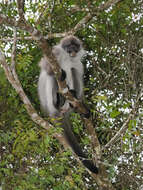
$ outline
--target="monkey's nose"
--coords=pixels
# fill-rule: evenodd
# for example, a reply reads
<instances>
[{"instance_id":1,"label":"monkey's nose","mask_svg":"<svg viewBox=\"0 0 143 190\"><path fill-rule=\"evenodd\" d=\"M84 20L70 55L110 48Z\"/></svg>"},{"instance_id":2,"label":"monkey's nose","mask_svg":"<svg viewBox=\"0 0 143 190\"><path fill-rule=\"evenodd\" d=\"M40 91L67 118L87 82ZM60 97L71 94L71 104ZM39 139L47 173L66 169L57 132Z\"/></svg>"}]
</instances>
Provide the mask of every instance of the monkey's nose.
<instances>
[{"instance_id":1,"label":"monkey's nose","mask_svg":"<svg viewBox=\"0 0 143 190\"><path fill-rule=\"evenodd\" d=\"M70 57L75 57L76 56L76 52L72 51L74 52L71 52L69 53Z\"/></svg>"}]
</instances>

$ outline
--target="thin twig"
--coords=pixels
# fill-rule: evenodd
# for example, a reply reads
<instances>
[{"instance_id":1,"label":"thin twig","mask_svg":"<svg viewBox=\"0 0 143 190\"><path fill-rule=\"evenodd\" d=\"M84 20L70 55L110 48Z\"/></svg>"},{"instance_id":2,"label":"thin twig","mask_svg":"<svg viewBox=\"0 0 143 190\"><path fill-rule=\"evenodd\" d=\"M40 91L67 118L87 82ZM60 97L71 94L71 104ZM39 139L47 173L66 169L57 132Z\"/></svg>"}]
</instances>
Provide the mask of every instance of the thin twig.
<instances>
[{"instance_id":1,"label":"thin twig","mask_svg":"<svg viewBox=\"0 0 143 190\"><path fill-rule=\"evenodd\" d=\"M15 70L15 66L16 52L16 40L17 42L16 33L16 28L14 28L14 37L12 49L11 56L11 69L13 76L15 79L16 81L17 77Z\"/></svg>"},{"instance_id":2,"label":"thin twig","mask_svg":"<svg viewBox=\"0 0 143 190\"><path fill-rule=\"evenodd\" d=\"M20 20L23 20L24 16L24 8L25 0L17 0L18 9L19 17L20 15Z\"/></svg>"}]
</instances>

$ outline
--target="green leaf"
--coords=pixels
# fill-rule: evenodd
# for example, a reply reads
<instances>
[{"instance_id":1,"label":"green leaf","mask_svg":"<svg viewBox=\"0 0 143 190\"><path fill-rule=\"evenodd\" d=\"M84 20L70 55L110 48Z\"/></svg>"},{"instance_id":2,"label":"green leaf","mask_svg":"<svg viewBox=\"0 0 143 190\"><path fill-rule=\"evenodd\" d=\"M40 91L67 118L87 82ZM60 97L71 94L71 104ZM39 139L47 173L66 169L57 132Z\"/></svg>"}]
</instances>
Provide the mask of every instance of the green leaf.
<instances>
[{"instance_id":1,"label":"green leaf","mask_svg":"<svg viewBox=\"0 0 143 190\"><path fill-rule=\"evenodd\" d=\"M111 119L112 118L116 118L119 114L120 115L121 112L117 110L113 110L110 114Z\"/></svg>"}]
</instances>

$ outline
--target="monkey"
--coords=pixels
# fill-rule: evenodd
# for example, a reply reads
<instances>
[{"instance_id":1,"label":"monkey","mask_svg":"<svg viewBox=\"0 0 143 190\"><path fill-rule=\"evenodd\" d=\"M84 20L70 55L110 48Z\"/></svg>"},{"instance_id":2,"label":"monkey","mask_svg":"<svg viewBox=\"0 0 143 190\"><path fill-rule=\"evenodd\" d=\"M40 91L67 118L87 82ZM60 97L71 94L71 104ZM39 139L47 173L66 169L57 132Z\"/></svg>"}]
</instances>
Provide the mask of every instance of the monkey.
<instances>
[{"instance_id":1,"label":"monkey","mask_svg":"<svg viewBox=\"0 0 143 190\"><path fill-rule=\"evenodd\" d=\"M44 112L48 115L52 117L56 117L64 115L62 122L62 126L64 130L64 136L66 140L75 154L76 154L86 168L92 172L97 174L98 170L97 166L90 160L88 158L86 154L82 150L71 128L71 124L69 118L70 113L72 109L69 102L60 95L58 91L58 84L51 68L45 57L42 57L39 63L41 70L38 83L38 92L41 106ZM71 35L62 39L58 45L54 46L52 50L53 54L56 58L59 65L62 71L61 80L65 80L67 85L67 89L72 93L74 97L80 100L83 96L83 76L84 72L82 62L81 64L81 59L85 53L85 51L82 46L82 42L76 37Z\"/></svg>"},{"instance_id":2,"label":"monkey","mask_svg":"<svg viewBox=\"0 0 143 190\"><path fill-rule=\"evenodd\" d=\"M80 60L82 60L81 59L85 53L84 48L83 50L81 42L78 38L71 36L69 36L61 40L60 44L56 45L53 49L53 53L57 59L58 62L61 68L65 71L66 71L66 82L69 89L74 95L77 99L81 99L83 94L83 66Z\"/></svg>"}]
</instances>

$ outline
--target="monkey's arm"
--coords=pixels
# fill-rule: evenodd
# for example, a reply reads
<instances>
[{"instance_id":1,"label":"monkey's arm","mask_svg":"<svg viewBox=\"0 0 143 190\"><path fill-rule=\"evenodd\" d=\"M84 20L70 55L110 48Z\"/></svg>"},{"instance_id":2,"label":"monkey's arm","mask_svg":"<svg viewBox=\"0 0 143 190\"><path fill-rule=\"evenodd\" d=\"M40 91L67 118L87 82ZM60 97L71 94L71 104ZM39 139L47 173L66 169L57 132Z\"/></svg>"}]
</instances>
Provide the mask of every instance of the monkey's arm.
<instances>
[{"instance_id":1,"label":"monkey's arm","mask_svg":"<svg viewBox=\"0 0 143 190\"><path fill-rule=\"evenodd\" d=\"M79 72L74 68L71 69L72 73L73 83L74 88L73 88L75 92L76 96L77 99L81 99L83 95L83 83L82 74Z\"/></svg>"},{"instance_id":2,"label":"monkey's arm","mask_svg":"<svg viewBox=\"0 0 143 190\"><path fill-rule=\"evenodd\" d=\"M83 97L83 84L82 73L81 73L77 70L74 68L72 68L73 81L74 85L74 90L71 91L72 90L70 90L72 94L73 96L81 101ZM82 102L82 103L86 110L86 113L82 115L84 115L84 117L89 118L90 116L90 111L88 107Z\"/></svg>"}]
</instances>

